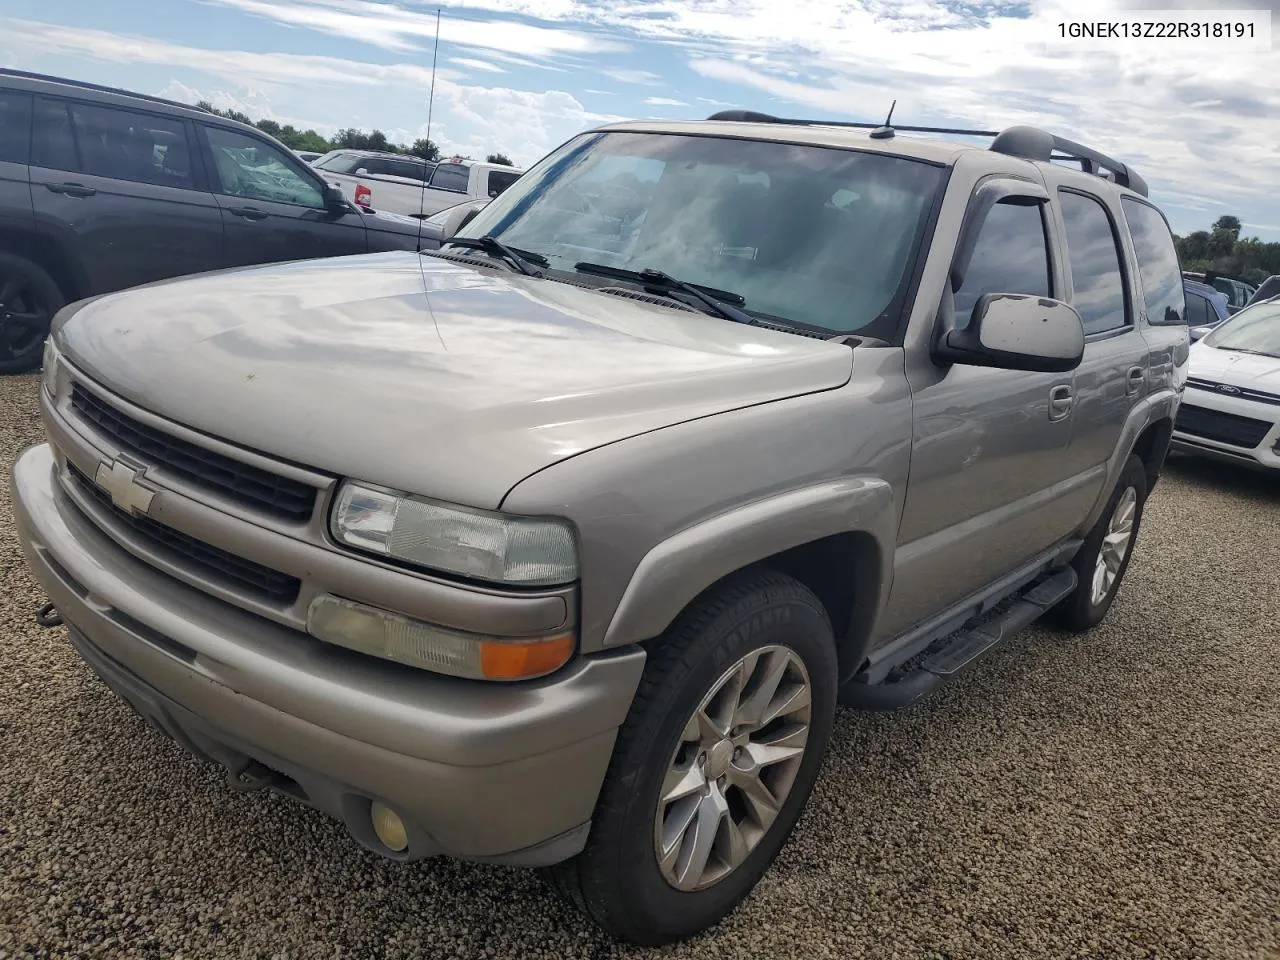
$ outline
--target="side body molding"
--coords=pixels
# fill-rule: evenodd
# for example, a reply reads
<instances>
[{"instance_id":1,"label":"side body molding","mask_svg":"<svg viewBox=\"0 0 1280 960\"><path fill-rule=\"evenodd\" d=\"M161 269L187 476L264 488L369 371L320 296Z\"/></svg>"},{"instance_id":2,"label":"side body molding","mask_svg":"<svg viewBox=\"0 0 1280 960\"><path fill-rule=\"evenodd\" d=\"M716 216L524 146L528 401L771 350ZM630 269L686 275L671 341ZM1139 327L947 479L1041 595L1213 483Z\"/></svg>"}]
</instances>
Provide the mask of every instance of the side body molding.
<instances>
[{"instance_id":1,"label":"side body molding","mask_svg":"<svg viewBox=\"0 0 1280 960\"><path fill-rule=\"evenodd\" d=\"M885 480L873 477L846 477L805 486L746 504L692 525L654 546L642 559L629 582L604 636L605 648L642 641L660 634L698 594L728 574L780 552L841 533L865 533L875 541L880 554L879 595L875 603L877 614L887 598L891 580L897 516L892 487ZM849 570L849 585L853 590L854 570Z\"/></svg>"}]
</instances>

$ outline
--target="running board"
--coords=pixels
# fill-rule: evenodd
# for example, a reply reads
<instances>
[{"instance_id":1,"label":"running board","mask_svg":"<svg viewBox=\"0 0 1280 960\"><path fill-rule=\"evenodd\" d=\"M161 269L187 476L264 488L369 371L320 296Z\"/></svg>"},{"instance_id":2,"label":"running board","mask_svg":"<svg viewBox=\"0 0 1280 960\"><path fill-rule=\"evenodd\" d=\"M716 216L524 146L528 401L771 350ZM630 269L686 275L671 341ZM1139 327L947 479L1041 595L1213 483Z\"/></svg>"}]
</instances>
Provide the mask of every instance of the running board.
<instances>
[{"instance_id":1,"label":"running board","mask_svg":"<svg viewBox=\"0 0 1280 960\"><path fill-rule=\"evenodd\" d=\"M1038 620L1044 613L1067 597L1076 589L1078 578L1073 567L1065 567L1040 579L1013 600L1009 606L932 644L912 663L904 664L905 670L876 684L861 682L856 678L840 688L839 701L842 705L868 711L895 711L909 706L935 690L1004 640Z\"/></svg>"}]
</instances>

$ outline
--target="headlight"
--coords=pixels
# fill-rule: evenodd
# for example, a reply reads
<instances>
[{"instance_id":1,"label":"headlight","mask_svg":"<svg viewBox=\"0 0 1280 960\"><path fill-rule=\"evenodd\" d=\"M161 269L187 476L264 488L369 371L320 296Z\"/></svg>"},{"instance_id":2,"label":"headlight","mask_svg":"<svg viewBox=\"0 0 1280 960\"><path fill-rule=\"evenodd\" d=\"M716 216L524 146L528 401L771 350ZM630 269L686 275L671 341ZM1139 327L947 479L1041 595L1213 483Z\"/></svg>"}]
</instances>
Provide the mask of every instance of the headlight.
<instances>
[{"instance_id":1,"label":"headlight","mask_svg":"<svg viewBox=\"0 0 1280 960\"><path fill-rule=\"evenodd\" d=\"M576 544L572 527L560 520L515 516L468 509L354 482L347 482L341 487L332 517L333 535L346 545L435 570L496 583L530 586L558 585L576 581L578 570Z\"/></svg>"},{"instance_id":2,"label":"headlight","mask_svg":"<svg viewBox=\"0 0 1280 960\"><path fill-rule=\"evenodd\" d=\"M575 651L575 638L572 632L537 638L493 638L456 631L329 595L321 595L312 602L308 611L307 631L319 640L367 654L435 672L473 679L514 681L547 675L565 664Z\"/></svg>"},{"instance_id":3,"label":"headlight","mask_svg":"<svg viewBox=\"0 0 1280 960\"><path fill-rule=\"evenodd\" d=\"M54 345L52 335L45 340L42 363L41 380L43 388L51 397L56 395L58 370L60 362L60 355Z\"/></svg>"}]
</instances>

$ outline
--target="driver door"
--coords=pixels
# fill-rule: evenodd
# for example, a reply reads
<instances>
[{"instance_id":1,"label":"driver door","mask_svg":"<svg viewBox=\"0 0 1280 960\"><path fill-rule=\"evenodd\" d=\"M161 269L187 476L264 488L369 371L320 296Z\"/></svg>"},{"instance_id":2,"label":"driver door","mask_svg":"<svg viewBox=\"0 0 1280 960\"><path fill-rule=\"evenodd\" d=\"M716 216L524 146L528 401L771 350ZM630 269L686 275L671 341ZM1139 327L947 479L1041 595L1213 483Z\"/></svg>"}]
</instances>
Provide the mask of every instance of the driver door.
<instances>
[{"instance_id":1,"label":"driver door","mask_svg":"<svg viewBox=\"0 0 1280 960\"><path fill-rule=\"evenodd\" d=\"M333 209L326 200L325 185L319 176L270 141L237 130L201 123L201 137L210 183L221 212L224 232L224 265L229 267L366 253L367 243L363 213L350 209Z\"/></svg>"}]
</instances>

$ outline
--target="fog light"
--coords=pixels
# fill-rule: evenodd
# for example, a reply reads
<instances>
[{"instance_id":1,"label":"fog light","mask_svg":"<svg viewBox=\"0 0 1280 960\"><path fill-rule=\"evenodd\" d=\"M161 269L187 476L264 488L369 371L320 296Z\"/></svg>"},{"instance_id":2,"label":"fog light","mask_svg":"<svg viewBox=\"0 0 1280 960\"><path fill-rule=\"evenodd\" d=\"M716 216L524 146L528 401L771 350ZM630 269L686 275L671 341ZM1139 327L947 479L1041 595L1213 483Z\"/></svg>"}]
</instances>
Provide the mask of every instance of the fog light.
<instances>
[{"instance_id":1,"label":"fog light","mask_svg":"<svg viewBox=\"0 0 1280 960\"><path fill-rule=\"evenodd\" d=\"M401 852L407 848L408 844L407 830L401 818L393 811L379 801L372 801L370 813L373 829L379 840L392 851Z\"/></svg>"},{"instance_id":2,"label":"fog light","mask_svg":"<svg viewBox=\"0 0 1280 960\"><path fill-rule=\"evenodd\" d=\"M569 660L575 650L575 638L572 632L537 638L496 638L463 633L332 596L322 595L313 600L308 612L308 633L320 640L371 655L425 669L471 679L514 680L526 679L551 673Z\"/></svg>"}]
</instances>

